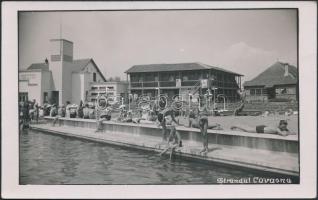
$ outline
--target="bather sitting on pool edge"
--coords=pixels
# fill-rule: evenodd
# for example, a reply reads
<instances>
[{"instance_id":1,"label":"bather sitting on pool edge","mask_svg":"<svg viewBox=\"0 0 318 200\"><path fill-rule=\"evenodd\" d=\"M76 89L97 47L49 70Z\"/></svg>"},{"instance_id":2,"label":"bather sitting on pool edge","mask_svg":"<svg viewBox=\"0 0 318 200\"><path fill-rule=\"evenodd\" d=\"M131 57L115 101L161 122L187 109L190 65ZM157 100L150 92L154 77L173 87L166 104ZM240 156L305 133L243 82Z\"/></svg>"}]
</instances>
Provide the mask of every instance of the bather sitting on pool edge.
<instances>
[{"instance_id":1,"label":"bather sitting on pool edge","mask_svg":"<svg viewBox=\"0 0 318 200\"><path fill-rule=\"evenodd\" d=\"M264 125L259 125L254 128L252 127L241 125L237 126L233 126L232 125L231 130L237 130L245 132L254 133L260 133L271 134L275 134L283 136L291 135L295 135L297 133L290 132L288 128L287 130L287 126L288 124L286 120L280 120L278 127L276 128Z\"/></svg>"},{"instance_id":2,"label":"bather sitting on pool edge","mask_svg":"<svg viewBox=\"0 0 318 200\"><path fill-rule=\"evenodd\" d=\"M172 159L172 155L175 150L175 149L180 148L184 145L182 145L182 140L180 135L178 131L176 130L174 126L172 126L171 129L170 134L167 140L167 143L168 147L163 150L159 155L161 156L170 149L171 150L170 155L170 160Z\"/></svg>"}]
</instances>

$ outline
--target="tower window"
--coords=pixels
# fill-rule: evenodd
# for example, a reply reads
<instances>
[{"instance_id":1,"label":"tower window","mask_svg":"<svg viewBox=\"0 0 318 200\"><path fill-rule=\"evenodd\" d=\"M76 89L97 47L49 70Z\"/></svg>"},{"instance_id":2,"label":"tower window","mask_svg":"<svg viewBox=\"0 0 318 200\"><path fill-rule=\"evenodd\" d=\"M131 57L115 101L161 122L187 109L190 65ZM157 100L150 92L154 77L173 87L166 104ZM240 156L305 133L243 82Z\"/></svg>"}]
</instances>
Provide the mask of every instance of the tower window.
<instances>
[{"instance_id":1,"label":"tower window","mask_svg":"<svg viewBox=\"0 0 318 200\"><path fill-rule=\"evenodd\" d=\"M94 71L93 76L93 82L96 82L96 73Z\"/></svg>"}]
</instances>

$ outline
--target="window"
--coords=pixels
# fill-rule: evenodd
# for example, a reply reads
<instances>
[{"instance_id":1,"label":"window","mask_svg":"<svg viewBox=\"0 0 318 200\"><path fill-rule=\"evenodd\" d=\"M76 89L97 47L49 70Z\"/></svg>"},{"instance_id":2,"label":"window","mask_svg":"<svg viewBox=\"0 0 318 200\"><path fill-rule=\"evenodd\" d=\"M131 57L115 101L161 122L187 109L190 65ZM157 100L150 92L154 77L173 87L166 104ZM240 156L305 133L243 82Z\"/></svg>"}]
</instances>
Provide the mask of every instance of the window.
<instances>
[{"instance_id":1,"label":"window","mask_svg":"<svg viewBox=\"0 0 318 200\"><path fill-rule=\"evenodd\" d=\"M250 89L250 95L255 95L255 89Z\"/></svg>"},{"instance_id":2,"label":"window","mask_svg":"<svg viewBox=\"0 0 318 200\"><path fill-rule=\"evenodd\" d=\"M266 94L265 95L267 94L267 90L266 89L262 89L262 94Z\"/></svg>"},{"instance_id":3,"label":"window","mask_svg":"<svg viewBox=\"0 0 318 200\"><path fill-rule=\"evenodd\" d=\"M262 93L261 94L262 90L263 89L256 89L256 95L260 96Z\"/></svg>"},{"instance_id":4,"label":"window","mask_svg":"<svg viewBox=\"0 0 318 200\"><path fill-rule=\"evenodd\" d=\"M108 86L107 89L110 90L114 90L114 87L112 86Z\"/></svg>"},{"instance_id":5,"label":"window","mask_svg":"<svg viewBox=\"0 0 318 200\"><path fill-rule=\"evenodd\" d=\"M94 71L93 76L93 82L96 82L96 73Z\"/></svg>"},{"instance_id":6,"label":"window","mask_svg":"<svg viewBox=\"0 0 318 200\"><path fill-rule=\"evenodd\" d=\"M21 102L28 101L28 93L26 92L22 92L20 93L19 94L19 101Z\"/></svg>"},{"instance_id":7,"label":"window","mask_svg":"<svg viewBox=\"0 0 318 200\"><path fill-rule=\"evenodd\" d=\"M43 95L43 103L48 102L48 92L44 92Z\"/></svg>"}]
</instances>

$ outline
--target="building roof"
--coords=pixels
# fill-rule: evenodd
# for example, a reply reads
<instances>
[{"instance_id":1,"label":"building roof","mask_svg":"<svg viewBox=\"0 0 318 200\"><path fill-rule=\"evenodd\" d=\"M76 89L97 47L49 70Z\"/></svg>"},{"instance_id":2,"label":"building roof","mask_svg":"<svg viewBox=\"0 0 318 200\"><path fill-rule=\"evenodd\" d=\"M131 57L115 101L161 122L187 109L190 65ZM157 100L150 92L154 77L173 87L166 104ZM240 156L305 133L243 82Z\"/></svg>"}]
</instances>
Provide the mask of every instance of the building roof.
<instances>
[{"instance_id":1,"label":"building roof","mask_svg":"<svg viewBox=\"0 0 318 200\"><path fill-rule=\"evenodd\" d=\"M71 62L72 68L73 70L71 71L75 72L79 72L85 69L85 68L89 63L92 59L86 58L88 59L81 59L73 60L72 64Z\"/></svg>"},{"instance_id":2,"label":"building roof","mask_svg":"<svg viewBox=\"0 0 318 200\"><path fill-rule=\"evenodd\" d=\"M43 70L49 70L49 66L45 63L34 63L30 65L27 69L28 70L40 70L38 69Z\"/></svg>"},{"instance_id":3,"label":"building roof","mask_svg":"<svg viewBox=\"0 0 318 200\"><path fill-rule=\"evenodd\" d=\"M229 73L236 75L242 76L243 75L234 72L217 67L211 66L205 64L199 63L195 62L197 63L186 63L166 64L157 64L139 65L135 65L128 69L128 70L124 72L130 74L128 73L147 72L161 72L178 71L182 71L201 70L212 69L224 72Z\"/></svg>"},{"instance_id":4,"label":"building roof","mask_svg":"<svg viewBox=\"0 0 318 200\"><path fill-rule=\"evenodd\" d=\"M73 60L72 64L73 72L80 72L85 69L86 65L87 66L91 61L93 65L100 74L104 82L106 82L106 79L103 74L97 66L93 59L91 58L87 58L89 59L83 59Z\"/></svg>"},{"instance_id":5,"label":"building roof","mask_svg":"<svg viewBox=\"0 0 318 200\"><path fill-rule=\"evenodd\" d=\"M73 62L68 63L71 65L72 71L73 72L79 72L85 69L86 65L87 66L91 61L92 63L96 69L100 74L103 80L103 81L107 81L106 80L104 76L101 72L92 58L89 58L85 59L81 59L73 60ZM49 65L48 65L44 63L33 63L26 69L29 70L49 70Z\"/></svg>"},{"instance_id":6,"label":"building roof","mask_svg":"<svg viewBox=\"0 0 318 200\"><path fill-rule=\"evenodd\" d=\"M280 85L297 84L297 69L296 67L289 64L288 63L276 62L271 66L261 73L258 76L251 80L244 83L244 87L249 86L259 86L272 87L275 85ZM288 65L288 75L284 77L285 73L285 65Z\"/></svg>"}]
</instances>

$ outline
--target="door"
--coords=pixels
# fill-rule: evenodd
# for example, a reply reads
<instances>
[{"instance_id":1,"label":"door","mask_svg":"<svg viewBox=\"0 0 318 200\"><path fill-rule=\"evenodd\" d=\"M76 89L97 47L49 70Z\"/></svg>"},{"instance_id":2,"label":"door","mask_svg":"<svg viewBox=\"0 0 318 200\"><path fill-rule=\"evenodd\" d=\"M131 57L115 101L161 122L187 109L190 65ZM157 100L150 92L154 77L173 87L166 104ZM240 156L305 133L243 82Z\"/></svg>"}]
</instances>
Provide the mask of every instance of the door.
<instances>
[{"instance_id":1,"label":"door","mask_svg":"<svg viewBox=\"0 0 318 200\"><path fill-rule=\"evenodd\" d=\"M49 98L48 96L49 102L50 104L54 104L59 105L59 91L52 91L50 92L49 93Z\"/></svg>"}]
</instances>

